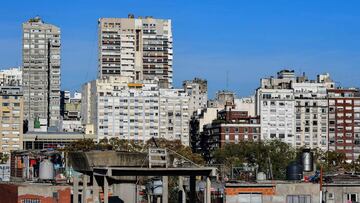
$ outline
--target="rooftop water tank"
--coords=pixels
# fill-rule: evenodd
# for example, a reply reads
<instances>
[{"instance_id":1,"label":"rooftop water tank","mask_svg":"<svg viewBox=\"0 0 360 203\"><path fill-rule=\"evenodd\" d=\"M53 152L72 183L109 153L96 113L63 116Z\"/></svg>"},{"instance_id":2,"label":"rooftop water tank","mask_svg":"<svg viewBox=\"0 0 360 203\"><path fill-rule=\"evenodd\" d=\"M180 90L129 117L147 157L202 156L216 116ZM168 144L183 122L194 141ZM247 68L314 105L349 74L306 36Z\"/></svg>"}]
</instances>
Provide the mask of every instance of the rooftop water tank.
<instances>
[{"instance_id":1,"label":"rooftop water tank","mask_svg":"<svg viewBox=\"0 0 360 203\"><path fill-rule=\"evenodd\" d=\"M289 164L286 169L286 179L289 180L301 180L303 177L303 169L302 165L295 162L293 162Z\"/></svg>"},{"instance_id":2,"label":"rooftop water tank","mask_svg":"<svg viewBox=\"0 0 360 203\"><path fill-rule=\"evenodd\" d=\"M262 181L266 180L266 174L263 172L258 172L256 178L257 181Z\"/></svg>"},{"instance_id":3,"label":"rooftop water tank","mask_svg":"<svg viewBox=\"0 0 360 203\"><path fill-rule=\"evenodd\" d=\"M155 180L152 182L153 194L154 195L162 195L162 187L163 189L162 181L160 180Z\"/></svg>"},{"instance_id":4,"label":"rooftop water tank","mask_svg":"<svg viewBox=\"0 0 360 203\"><path fill-rule=\"evenodd\" d=\"M310 151L310 149L307 149L303 150L301 158L302 163L303 167L303 171L308 172L314 171L313 170L314 166L313 165L313 152Z\"/></svg>"},{"instance_id":5,"label":"rooftop water tank","mask_svg":"<svg viewBox=\"0 0 360 203\"><path fill-rule=\"evenodd\" d=\"M52 162L50 160L46 159L40 163L39 170L39 179L42 180L53 180L54 178L54 166Z\"/></svg>"}]
</instances>

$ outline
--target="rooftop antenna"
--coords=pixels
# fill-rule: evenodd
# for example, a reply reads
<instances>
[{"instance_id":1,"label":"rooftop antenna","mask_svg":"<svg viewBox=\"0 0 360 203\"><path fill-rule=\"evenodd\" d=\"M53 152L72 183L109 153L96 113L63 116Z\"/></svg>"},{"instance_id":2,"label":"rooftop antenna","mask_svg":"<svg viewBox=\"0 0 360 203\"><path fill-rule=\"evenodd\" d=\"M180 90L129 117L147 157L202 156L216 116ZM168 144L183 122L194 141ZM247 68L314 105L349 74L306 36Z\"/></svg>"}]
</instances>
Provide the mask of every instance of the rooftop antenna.
<instances>
[{"instance_id":1,"label":"rooftop antenna","mask_svg":"<svg viewBox=\"0 0 360 203\"><path fill-rule=\"evenodd\" d=\"M229 72L227 69L226 74L226 88L228 91L229 87Z\"/></svg>"}]
</instances>

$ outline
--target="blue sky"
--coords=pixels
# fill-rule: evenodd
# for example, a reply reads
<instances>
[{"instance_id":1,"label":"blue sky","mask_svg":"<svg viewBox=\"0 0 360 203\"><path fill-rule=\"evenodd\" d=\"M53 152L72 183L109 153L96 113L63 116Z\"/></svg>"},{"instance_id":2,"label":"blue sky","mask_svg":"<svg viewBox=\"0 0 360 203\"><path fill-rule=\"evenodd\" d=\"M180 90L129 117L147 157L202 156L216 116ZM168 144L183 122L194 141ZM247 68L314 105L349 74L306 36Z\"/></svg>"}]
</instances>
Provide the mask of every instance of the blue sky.
<instances>
[{"instance_id":1,"label":"blue sky","mask_svg":"<svg viewBox=\"0 0 360 203\"><path fill-rule=\"evenodd\" d=\"M360 86L360 1L305 0L299 1L287 0L236 0L232 1L224 0L210 0L206 1L198 0L96 0L35 0L31 1L3 1L0 10L0 68L4 68L21 65L21 23L37 15L41 16L43 20L61 27L62 31L62 89L78 90L81 84L96 77L97 69L97 18L102 17L127 17L128 12L140 16L153 16L157 18L168 18L173 20L174 54L174 76L175 86L179 87L183 80L198 77L207 78L209 85L209 90L211 97L217 90L226 89L226 76L228 71L228 89L235 91L239 95L247 95L252 94L258 85L261 77L272 75L282 68L291 68L297 71L305 72L312 77L319 73L329 72L335 80L344 86Z\"/></svg>"}]
</instances>

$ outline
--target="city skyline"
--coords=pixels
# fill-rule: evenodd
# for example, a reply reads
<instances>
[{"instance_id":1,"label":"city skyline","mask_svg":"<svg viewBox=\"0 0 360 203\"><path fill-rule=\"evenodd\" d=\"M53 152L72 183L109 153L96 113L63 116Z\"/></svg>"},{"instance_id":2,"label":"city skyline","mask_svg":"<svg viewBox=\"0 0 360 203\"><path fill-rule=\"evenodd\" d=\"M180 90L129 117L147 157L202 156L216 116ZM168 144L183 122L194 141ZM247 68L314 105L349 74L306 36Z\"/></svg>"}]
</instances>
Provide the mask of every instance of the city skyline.
<instances>
[{"instance_id":1,"label":"city skyline","mask_svg":"<svg viewBox=\"0 0 360 203\"><path fill-rule=\"evenodd\" d=\"M259 83L259 78L271 75L275 71L285 68L295 69L298 73L305 72L311 76L320 73L329 72L336 82L341 82L341 86L360 86L357 79L358 71L358 65L359 41L356 37L360 31L356 25L359 16L356 12L356 3L340 4L325 1L296 3L276 3L260 2L249 3L228 1L222 4L200 1L187 5L182 5L179 10L177 2L148 2L144 1L134 2L126 1L120 2L110 2L114 5L110 8L92 1L85 5L81 1L73 3L66 1L56 7L49 7L50 3L32 5L28 2L18 5L11 3L4 4L1 9L4 16L0 21L0 25L8 31L0 33L1 45L0 51L2 64L1 69L21 65L21 24L27 20L37 15L41 16L44 21L60 27L63 33L62 46L62 89L80 90L81 85L88 81L96 78L97 72L97 20L102 17L112 17L125 18L130 12L137 16L152 16L156 18L171 19L173 24L174 46L174 87L181 87L182 81L196 77L200 77L208 80L210 97L214 97L216 90L227 89L232 90L242 96L253 94ZM67 9L66 15L61 11Z\"/></svg>"}]
</instances>

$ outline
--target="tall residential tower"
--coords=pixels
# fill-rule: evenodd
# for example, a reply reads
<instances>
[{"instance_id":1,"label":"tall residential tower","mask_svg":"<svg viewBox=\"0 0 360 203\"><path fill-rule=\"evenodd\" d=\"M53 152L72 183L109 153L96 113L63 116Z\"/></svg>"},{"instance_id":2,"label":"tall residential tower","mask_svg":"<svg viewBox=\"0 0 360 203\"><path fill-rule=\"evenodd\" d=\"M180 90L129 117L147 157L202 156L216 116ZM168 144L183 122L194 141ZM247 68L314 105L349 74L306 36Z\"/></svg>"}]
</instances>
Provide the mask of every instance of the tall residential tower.
<instances>
[{"instance_id":1,"label":"tall residential tower","mask_svg":"<svg viewBox=\"0 0 360 203\"><path fill-rule=\"evenodd\" d=\"M23 23L23 45L22 49L23 65L23 79L24 101L24 119L28 120L29 130L46 130L47 127L57 126L60 119L60 29L53 25L44 23L39 17L35 17L27 22Z\"/></svg>"},{"instance_id":2,"label":"tall residential tower","mask_svg":"<svg viewBox=\"0 0 360 203\"><path fill-rule=\"evenodd\" d=\"M127 18L100 18L98 23L99 39L99 78L111 76L129 76L134 80L138 81L158 78L161 87L172 87L173 78L172 67L173 52L172 47L172 39L171 20L155 19L151 17L139 18L135 19L132 14Z\"/></svg>"}]
</instances>

